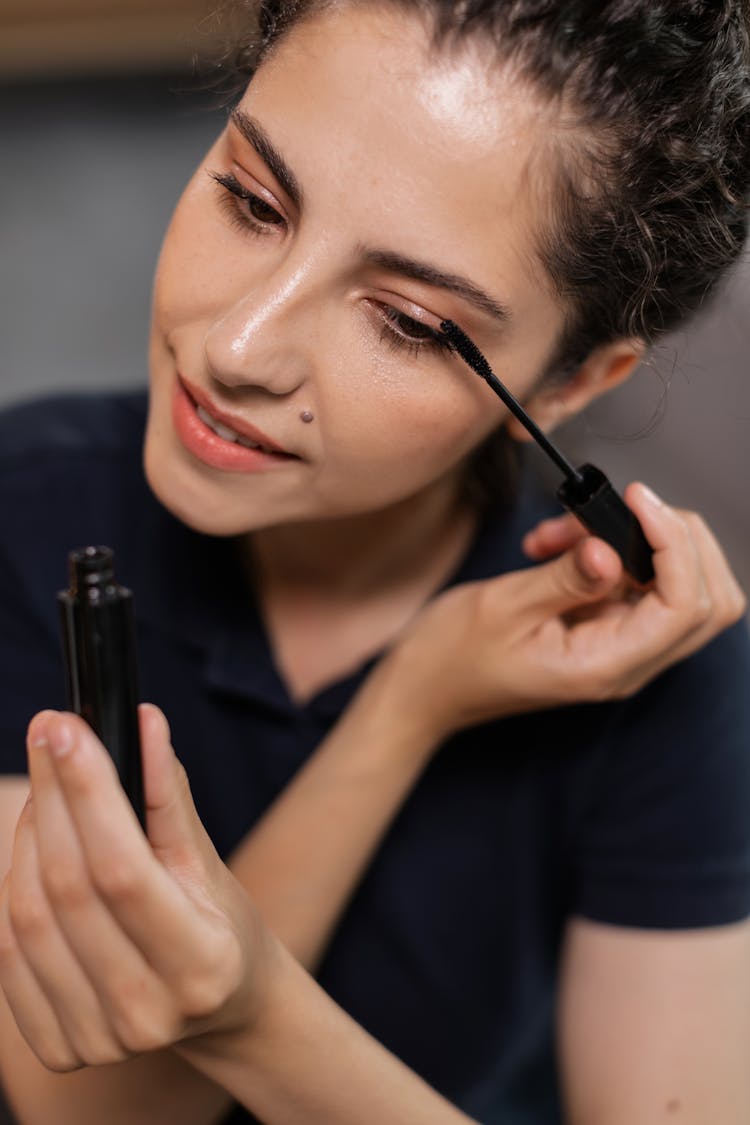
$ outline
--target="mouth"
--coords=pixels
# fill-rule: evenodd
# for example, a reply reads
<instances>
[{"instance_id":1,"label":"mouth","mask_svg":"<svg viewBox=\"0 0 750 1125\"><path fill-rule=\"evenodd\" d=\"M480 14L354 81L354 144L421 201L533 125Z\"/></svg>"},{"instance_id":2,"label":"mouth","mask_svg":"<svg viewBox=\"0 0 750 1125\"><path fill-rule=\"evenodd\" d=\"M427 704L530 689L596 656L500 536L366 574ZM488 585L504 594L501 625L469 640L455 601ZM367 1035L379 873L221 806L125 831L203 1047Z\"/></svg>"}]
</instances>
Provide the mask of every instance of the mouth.
<instances>
[{"instance_id":1,"label":"mouth","mask_svg":"<svg viewBox=\"0 0 750 1125\"><path fill-rule=\"evenodd\" d=\"M252 472L299 460L298 456L286 451L261 431L242 419L236 419L215 406L204 394L178 375L176 381L173 405L173 419L177 435L186 449L206 465L226 471Z\"/></svg>"}]
</instances>

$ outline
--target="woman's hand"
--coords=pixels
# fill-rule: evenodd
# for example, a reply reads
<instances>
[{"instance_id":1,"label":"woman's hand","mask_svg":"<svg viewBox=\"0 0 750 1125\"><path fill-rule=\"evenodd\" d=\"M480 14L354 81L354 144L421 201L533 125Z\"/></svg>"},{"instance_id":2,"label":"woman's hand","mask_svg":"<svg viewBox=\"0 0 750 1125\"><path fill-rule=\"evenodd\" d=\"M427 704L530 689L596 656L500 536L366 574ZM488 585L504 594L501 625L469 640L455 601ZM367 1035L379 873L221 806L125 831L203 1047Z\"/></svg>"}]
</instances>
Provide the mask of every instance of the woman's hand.
<instances>
[{"instance_id":1,"label":"woman's hand","mask_svg":"<svg viewBox=\"0 0 750 1125\"><path fill-rule=\"evenodd\" d=\"M571 515L545 522L527 536L523 544L529 556L541 560L564 551L558 558L533 569L452 588L426 606L386 660L387 669L404 708L421 716L438 739L457 729L510 714L553 706L628 697L667 667L689 655L741 617L747 603L713 535L697 515L668 508L646 486L634 484L627 489L625 499L638 518L654 551L655 581L645 590L625 579L619 557L605 542L589 536Z\"/></svg>"},{"instance_id":2,"label":"woman's hand","mask_svg":"<svg viewBox=\"0 0 750 1125\"><path fill-rule=\"evenodd\" d=\"M0 891L0 983L20 1030L41 1061L53 1071L68 1071L84 1065L111 1063L197 1035L248 1027L258 1011L270 947L251 903L217 855L195 812L185 774L172 752L166 721L156 707L142 706L141 721L149 840L144 836L119 784L112 762L88 726L76 716L43 711L30 724L28 742L32 793L17 826L12 865Z\"/></svg>"}]
</instances>

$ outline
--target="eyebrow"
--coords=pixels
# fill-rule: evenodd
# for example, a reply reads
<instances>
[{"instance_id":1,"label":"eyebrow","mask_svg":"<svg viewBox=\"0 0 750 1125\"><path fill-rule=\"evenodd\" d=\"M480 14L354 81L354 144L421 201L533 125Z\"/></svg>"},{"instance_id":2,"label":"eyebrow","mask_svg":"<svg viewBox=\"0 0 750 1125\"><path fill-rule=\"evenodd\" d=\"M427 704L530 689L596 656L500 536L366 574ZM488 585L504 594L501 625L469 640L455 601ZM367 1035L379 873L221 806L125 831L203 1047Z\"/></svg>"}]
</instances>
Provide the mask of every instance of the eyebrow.
<instances>
[{"instance_id":1,"label":"eyebrow","mask_svg":"<svg viewBox=\"0 0 750 1125\"><path fill-rule=\"evenodd\" d=\"M229 120L254 149L266 164L284 191L298 210L302 206L303 193L298 180L258 121L248 115L237 106L229 114Z\"/></svg>"},{"instance_id":2,"label":"eyebrow","mask_svg":"<svg viewBox=\"0 0 750 1125\"><path fill-rule=\"evenodd\" d=\"M513 319L508 307L502 304L468 278L442 270L432 264L418 261L389 250L361 247L359 252L365 261L388 271L452 293L505 326ZM229 120L264 161L297 210L302 206L303 193L298 180L259 122L236 106L230 113Z\"/></svg>"},{"instance_id":3,"label":"eyebrow","mask_svg":"<svg viewBox=\"0 0 750 1125\"><path fill-rule=\"evenodd\" d=\"M391 251L363 247L361 252L367 261L386 270L431 286L444 289L473 305L480 311L499 321L502 325L507 326L512 319L511 310L464 276L443 271L431 264L418 261Z\"/></svg>"}]
</instances>

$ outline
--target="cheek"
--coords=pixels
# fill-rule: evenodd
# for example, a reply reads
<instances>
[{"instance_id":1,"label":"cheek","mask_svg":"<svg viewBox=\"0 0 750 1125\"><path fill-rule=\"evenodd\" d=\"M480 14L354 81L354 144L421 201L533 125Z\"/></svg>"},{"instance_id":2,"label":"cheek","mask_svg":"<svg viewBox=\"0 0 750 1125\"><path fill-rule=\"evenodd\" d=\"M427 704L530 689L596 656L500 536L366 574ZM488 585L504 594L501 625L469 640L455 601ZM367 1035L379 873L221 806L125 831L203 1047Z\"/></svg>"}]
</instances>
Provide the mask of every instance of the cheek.
<instances>
[{"instance_id":1,"label":"cheek","mask_svg":"<svg viewBox=\"0 0 750 1125\"><path fill-rule=\"evenodd\" d=\"M422 484L455 466L502 421L505 412L493 394L480 381L464 380L437 359L426 364L393 358L375 365L369 378L339 381L337 392L326 398L319 416L326 461L331 468L346 467L349 479L364 482L408 480Z\"/></svg>"},{"instance_id":2,"label":"cheek","mask_svg":"<svg viewBox=\"0 0 750 1125\"><path fill-rule=\"evenodd\" d=\"M221 268L223 241L226 237L226 228L216 219L210 184L204 184L205 174L202 169L188 185L178 203L164 237L155 273L153 292L153 307L155 316L162 318L166 327L184 317L200 311L210 297L217 293L223 272Z\"/></svg>"}]
</instances>

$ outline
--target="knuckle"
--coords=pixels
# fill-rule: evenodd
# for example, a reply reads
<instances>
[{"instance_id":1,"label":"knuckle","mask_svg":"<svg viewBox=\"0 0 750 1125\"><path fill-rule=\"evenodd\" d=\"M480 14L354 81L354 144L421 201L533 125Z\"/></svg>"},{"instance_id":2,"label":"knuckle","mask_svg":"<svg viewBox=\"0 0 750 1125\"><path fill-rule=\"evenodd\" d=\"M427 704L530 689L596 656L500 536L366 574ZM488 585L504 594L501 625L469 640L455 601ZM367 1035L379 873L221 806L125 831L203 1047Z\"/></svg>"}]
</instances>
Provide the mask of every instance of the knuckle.
<instances>
[{"instance_id":1,"label":"knuckle","mask_svg":"<svg viewBox=\"0 0 750 1125\"><path fill-rule=\"evenodd\" d=\"M692 606L692 621L697 627L706 624L710 619L713 613L714 607L714 602L707 588L703 587L697 593Z\"/></svg>"},{"instance_id":2,"label":"knuckle","mask_svg":"<svg viewBox=\"0 0 750 1125\"><path fill-rule=\"evenodd\" d=\"M9 916L14 933L23 939L36 938L45 932L49 924L49 911L47 905L39 894L34 891L12 893L9 905Z\"/></svg>"},{"instance_id":3,"label":"knuckle","mask_svg":"<svg viewBox=\"0 0 750 1125\"><path fill-rule=\"evenodd\" d=\"M590 662L566 669L563 684L567 698L580 702L589 703L598 703L613 698L618 682L610 669L601 660Z\"/></svg>"},{"instance_id":4,"label":"knuckle","mask_svg":"<svg viewBox=\"0 0 750 1125\"><path fill-rule=\"evenodd\" d=\"M126 1056L123 1050L120 1046L110 1042L99 1042L91 1046L82 1053L84 1065L94 1067L105 1066L115 1064L123 1061Z\"/></svg>"},{"instance_id":5,"label":"knuckle","mask_svg":"<svg viewBox=\"0 0 750 1125\"><path fill-rule=\"evenodd\" d=\"M228 1000L236 987L240 972L238 951L234 942L218 939L205 954L202 968L192 973L184 980L180 994L182 1013L187 1018L196 1019L208 1016L220 1009Z\"/></svg>"},{"instance_id":6,"label":"knuckle","mask_svg":"<svg viewBox=\"0 0 750 1125\"><path fill-rule=\"evenodd\" d=\"M81 1069L85 1064L83 1060L71 1047L63 1043L59 1043L53 1046L46 1044L39 1047L31 1045L35 1054L44 1067L51 1072L60 1074L69 1073Z\"/></svg>"},{"instance_id":7,"label":"knuckle","mask_svg":"<svg viewBox=\"0 0 750 1125\"><path fill-rule=\"evenodd\" d=\"M122 1048L129 1054L141 1054L161 1049L173 1043L179 1036L180 1024L174 1013L154 1010L151 1006L143 1005L138 1007L121 1011L115 1022L115 1030Z\"/></svg>"},{"instance_id":8,"label":"knuckle","mask_svg":"<svg viewBox=\"0 0 750 1125\"><path fill-rule=\"evenodd\" d=\"M91 889L87 878L81 870L69 861L59 860L47 862L44 867L42 875L45 890L51 900L67 908L76 908L85 904L90 898Z\"/></svg>"},{"instance_id":9,"label":"knuckle","mask_svg":"<svg viewBox=\"0 0 750 1125\"><path fill-rule=\"evenodd\" d=\"M226 982L221 979L221 975L207 972L192 973L190 978L184 981L180 990L181 1007L184 1017L190 1019L197 1019L209 1016L218 1010L226 1001L229 992Z\"/></svg>"},{"instance_id":10,"label":"knuckle","mask_svg":"<svg viewBox=\"0 0 750 1125\"><path fill-rule=\"evenodd\" d=\"M697 536L704 536L708 531L708 527L705 521L701 515L694 511L684 511L683 518L689 530Z\"/></svg>"},{"instance_id":11,"label":"knuckle","mask_svg":"<svg viewBox=\"0 0 750 1125\"><path fill-rule=\"evenodd\" d=\"M105 900L116 901L120 903L137 901L141 892L141 882L139 873L132 862L115 857L111 857L96 867L93 872L93 879L97 890Z\"/></svg>"}]
</instances>

